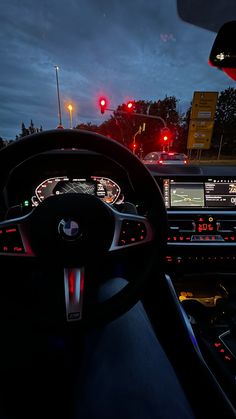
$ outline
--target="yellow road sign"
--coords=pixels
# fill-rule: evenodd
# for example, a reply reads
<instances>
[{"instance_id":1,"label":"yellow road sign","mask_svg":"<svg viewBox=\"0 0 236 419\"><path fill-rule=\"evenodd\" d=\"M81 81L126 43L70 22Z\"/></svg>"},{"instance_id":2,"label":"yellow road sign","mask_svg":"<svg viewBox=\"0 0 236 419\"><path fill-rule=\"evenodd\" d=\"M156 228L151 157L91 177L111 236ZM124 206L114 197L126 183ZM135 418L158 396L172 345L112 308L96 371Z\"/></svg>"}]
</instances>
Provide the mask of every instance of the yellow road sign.
<instances>
[{"instance_id":1,"label":"yellow road sign","mask_svg":"<svg viewBox=\"0 0 236 419\"><path fill-rule=\"evenodd\" d=\"M214 121L210 120L190 120L189 130L192 131L209 131L213 129L214 125Z\"/></svg>"},{"instance_id":2,"label":"yellow road sign","mask_svg":"<svg viewBox=\"0 0 236 419\"><path fill-rule=\"evenodd\" d=\"M211 144L212 132L205 131L203 132L189 132L188 139L187 149L209 149Z\"/></svg>"},{"instance_id":3,"label":"yellow road sign","mask_svg":"<svg viewBox=\"0 0 236 419\"><path fill-rule=\"evenodd\" d=\"M218 96L218 92L194 92L193 100L192 105L190 117L190 121L188 134L188 138L187 149L208 149L210 148L213 130L215 113L217 102Z\"/></svg>"},{"instance_id":4,"label":"yellow road sign","mask_svg":"<svg viewBox=\"0 0 236 419\"><path fill-rule=\"evenodd\" d=\"M187 148L190 149L208 149L210 148L213 130L214 122L212 121L207 121L195 120L190 122L188 136L188 141Z\"/></svg>"},{"instance_id":5,"label":"yellow road sign","mask_svg":"<svg viewBox=\"0 0 236 419\"><path fill-rule=\"evenodd\" d=\"M218 92L194 92L193 100L192 104L191 113L190 119L214 119L216 106L218 97Z\"/></svg>"}]
</instances>

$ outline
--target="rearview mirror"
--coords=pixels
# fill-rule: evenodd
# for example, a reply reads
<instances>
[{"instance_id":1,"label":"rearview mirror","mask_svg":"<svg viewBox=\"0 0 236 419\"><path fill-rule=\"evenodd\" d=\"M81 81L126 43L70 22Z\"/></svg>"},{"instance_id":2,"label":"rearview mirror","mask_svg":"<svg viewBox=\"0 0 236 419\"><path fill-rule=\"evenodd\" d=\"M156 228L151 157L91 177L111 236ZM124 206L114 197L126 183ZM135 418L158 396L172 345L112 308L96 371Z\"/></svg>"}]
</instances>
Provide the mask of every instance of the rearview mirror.
<instances>
[{"instance_id":1,"label":"rearview mirror","mask_svg":"<svg viewBox=\"0 0 236 419\"><path fill-rule=\"evenodd\" d=\"M220 29L216 37L212 48L210 53L209 60L209 64L222 70L230 77L234 80L236 80L236 21L231 21L224 24Z\"/></svg>"},{"instance_id":2,"label":"rearview mirror","mask_svg":"<svg viewBox=\"0 0 236 419\"><path fill-rule=\"evenodd\" d=\"M217 33L219 29L224 23L229 21L236 16L236 4L235 0L218 0L214 2L211 0L177 0L177 11L180 18L185 21L191 24Z\"/></svg>"}]
</instances>

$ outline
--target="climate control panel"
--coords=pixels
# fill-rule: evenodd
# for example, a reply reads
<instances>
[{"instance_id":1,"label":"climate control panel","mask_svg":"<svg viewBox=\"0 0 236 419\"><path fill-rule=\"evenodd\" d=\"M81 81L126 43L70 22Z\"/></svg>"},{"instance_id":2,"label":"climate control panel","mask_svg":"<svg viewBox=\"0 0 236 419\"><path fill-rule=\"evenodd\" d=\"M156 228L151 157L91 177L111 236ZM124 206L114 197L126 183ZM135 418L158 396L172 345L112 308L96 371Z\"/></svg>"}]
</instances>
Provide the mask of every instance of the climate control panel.
<instances>
[{"instance_id":1,"label":"climate control panel","mask_svg":"<svg viewBox=\"0 0 236 419\"><path fill-rule=\"evenodd\" d=\"M167 240L169 244L211 244L236 245L236 213L235 211L224 213L226 212L215 212L211 214L200 211L172 211L168 213L168 224L169 228Z\"/></svg>"}]
</instances>

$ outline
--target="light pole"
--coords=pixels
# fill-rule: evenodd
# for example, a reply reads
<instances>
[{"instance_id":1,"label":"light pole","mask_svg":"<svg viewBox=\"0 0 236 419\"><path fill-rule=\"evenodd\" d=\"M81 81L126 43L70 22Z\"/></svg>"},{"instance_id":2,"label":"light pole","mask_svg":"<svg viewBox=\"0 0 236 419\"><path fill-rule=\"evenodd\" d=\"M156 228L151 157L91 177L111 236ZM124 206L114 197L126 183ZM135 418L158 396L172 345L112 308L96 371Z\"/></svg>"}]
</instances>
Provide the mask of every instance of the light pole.
<instances>
[{"instance_id":1,"label":"light pole","mask_svg":"<svg viewBox=\"0 0 236 419\"><path fill-rule=\"evenodd\" d=\"M73 107L70 103L67 108L68 108L70 117L70 128L72 129L73 128L72 117L72 115Z\"/></svg>"},{"instance_id":2,"label":"light pole","mask_svg":"<svg viewBox=\"0 0 236 419\"><path fill-rule=\"evenodd\" d=\"M60 128L62 125L62 117L61 113L60 96L59 86L58 73L59 67L55 65L54 67L56 72L56 77L57 91L58 103L58 107L59 123Z\"/></svg>"}]
</instances>

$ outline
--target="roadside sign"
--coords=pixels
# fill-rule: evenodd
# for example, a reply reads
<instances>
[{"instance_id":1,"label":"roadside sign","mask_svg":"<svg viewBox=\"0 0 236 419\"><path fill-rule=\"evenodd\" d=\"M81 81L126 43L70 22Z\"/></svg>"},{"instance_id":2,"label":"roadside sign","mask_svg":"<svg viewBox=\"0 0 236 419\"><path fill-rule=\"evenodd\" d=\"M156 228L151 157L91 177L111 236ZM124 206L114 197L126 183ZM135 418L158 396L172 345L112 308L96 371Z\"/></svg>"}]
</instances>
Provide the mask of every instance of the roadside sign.
<instances>
[{"instance_id":1,"label":"roadside sign","mask_svg":"<svg viewBox=\"0 0 236 419\"><path fill-rule=\"evenodd\" d=\"M213 129L214 125L214 121L212 120L190 120L189 130L196 132L201 131L199 132L210 131Z\"/></svg>"},{"instance_id":2,"label":"roadside sign","mask_svg":"<svg viewBox=\"0 0 236 419\"><path fill-rule=\"evenodd\" d=\"M188 138L188 143L187 148L190 149L194 149L198 148L205 149L209 149L211 144L212 132L207 131L203 132L199 132L189 131Z\"/></svg>"},{"instance_id":3,"label":"roadside sign","mask_svg":"<svg viewBox=\"0 0 236 419\"><path fill-rule=\"evenodd\" d=\"M218 92L194 92L191 112L190 117L187 148L190 149L209 149L211 145L211 141L213 132L215 112L218 96Z\"/></svg>"},{"instance_id":4,"label":"roadside sign","mask_svg":"<svg viewBox=\"0 0 236 419\"><path fill-rule=\"evenodd\" d=\"M194 92L192 105L190 119L214 119L216 106L218 97L218 92Z\"/></svg>"},{"instance_id":5,"label":"roadside sign","mask_svg":"<svg viewBox=\"0 0 236 419\"><path fill-rule=\"evenodd\" d=\"M208 149L210 148L213 130L214 123L213 121L193 120L191 120L189 126L188 139L188 143L187 148L190 149L194 149L198 148L204 149Z\"/></svg>"}]
</instances>

